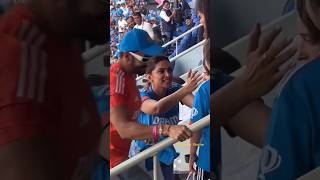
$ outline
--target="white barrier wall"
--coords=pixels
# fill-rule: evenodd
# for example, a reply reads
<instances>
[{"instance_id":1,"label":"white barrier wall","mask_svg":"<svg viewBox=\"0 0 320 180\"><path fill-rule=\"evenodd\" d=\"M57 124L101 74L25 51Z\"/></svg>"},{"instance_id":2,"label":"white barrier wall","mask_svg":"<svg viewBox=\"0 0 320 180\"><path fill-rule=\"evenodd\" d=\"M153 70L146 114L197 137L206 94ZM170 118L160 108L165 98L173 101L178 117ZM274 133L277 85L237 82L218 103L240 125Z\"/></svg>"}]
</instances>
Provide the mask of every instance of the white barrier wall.
<instances>
[{"instance_id":1,"label":"white barrier wall","mask_svg":"<svg viewBox=\"0 0 320 180\"><path fill-rule=\"evenodd\" d=\"M83 59L85 64L85 74L86 76L90 74L105 75L105 76L109 74L109 70L105 65L105 63L103 57L104 56L109 53L110 54L109 50L109 46L101 45L103 46L96 46L83 53L82 56ZM106 60L110 61L109 59Z\"/></svg>"},{"instance_id":2,"label":"white barrier wall","mask_svg":"<svg viewBox=\"0 0 320 180\"><path fill-rule=\"evenodd\" d=\"M252 27L255 22L261 22L262 25L265 25L269 23L273 20L278 18L281 16L282 10L287 0L214 0L214 3L212 3L213 14L211 19L212 19L214 34L218 36L215 39L215 45L219 47L223 47L230 43L235 41L239 38L244 36L248 32L250 31Z\"/></svg>"}]
</instances>

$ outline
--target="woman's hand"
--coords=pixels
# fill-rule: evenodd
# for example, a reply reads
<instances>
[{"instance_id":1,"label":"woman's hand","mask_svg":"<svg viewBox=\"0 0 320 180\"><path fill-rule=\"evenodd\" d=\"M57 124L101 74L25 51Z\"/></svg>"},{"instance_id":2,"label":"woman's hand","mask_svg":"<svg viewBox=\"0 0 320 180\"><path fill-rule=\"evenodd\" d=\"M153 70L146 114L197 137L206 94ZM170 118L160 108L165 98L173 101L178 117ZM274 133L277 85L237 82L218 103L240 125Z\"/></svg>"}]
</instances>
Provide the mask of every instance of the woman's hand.
<instances>
[{"instance_id":1,"label":"woman's hand","mask_svg":"<svg viewBox=\"0 0 320 180\"><path fill-rule=\"evenodd\" d=\"M275 28L272 32L261 38L261 28L259 24L256 25L250 36L248 49L247 56L247 60L248 60L245 71L239 78L244 81L245 86L253 98L258 98L262 96L271 90L283 77L289 70L293 68L293 65L288 65L282 69L279 69L279 67L289 60L292 56L296 54L296 48L292 48L285 50L292 42L292 39L289 40L285 39L278 43L274 43L275 40L280 33L282 28Z\"/></svg>"},{"instance_id":2,"label":"woman's hand","mask_svg":"<svg viewBox=\"0 0 320 180\"><path fill-rule=\"evenodd\" d=\"M188 73L188 76L186 84L183 88L185 89L187 93L192 93L204 80L203 76L199 73L196 73L199 71L196 71L192 72L191 68Z\"/></svg>"}]
</instances>

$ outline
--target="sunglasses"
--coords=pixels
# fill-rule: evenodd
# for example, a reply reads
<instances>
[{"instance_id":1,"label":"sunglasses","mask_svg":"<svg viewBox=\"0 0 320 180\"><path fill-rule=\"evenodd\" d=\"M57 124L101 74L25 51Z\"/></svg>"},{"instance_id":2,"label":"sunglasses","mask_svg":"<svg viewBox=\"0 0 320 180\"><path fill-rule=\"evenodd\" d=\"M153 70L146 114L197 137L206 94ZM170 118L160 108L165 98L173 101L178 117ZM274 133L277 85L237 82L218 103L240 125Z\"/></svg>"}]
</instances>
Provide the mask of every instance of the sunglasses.
<instances>
[{"instance_id":1,"label":"sunglasses","mask_svg":"<svg viewBox=\"0 0 320 180\"><path fill-rule=\"evenodd\" d=\"M131 55L139 61L145 63L147 63L149 61L149 57L144 57L138 54L131 52L129 52Z\"/></svg>"}]
</instances>

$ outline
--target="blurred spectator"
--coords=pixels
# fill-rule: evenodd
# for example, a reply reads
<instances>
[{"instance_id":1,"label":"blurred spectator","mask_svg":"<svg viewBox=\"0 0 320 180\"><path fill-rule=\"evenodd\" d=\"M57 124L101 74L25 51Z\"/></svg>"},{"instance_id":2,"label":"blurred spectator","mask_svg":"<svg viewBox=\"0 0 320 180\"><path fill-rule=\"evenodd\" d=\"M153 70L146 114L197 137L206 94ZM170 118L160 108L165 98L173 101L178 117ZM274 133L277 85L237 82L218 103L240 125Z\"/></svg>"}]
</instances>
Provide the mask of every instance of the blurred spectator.
<instances>
[{"instance_id":1,"label":"blurred spectator","mask_svg":"<svg viewBox=\"0 0 320 180\"><path fill-rule=\"evenodd\" d=\"M175 26L173 22L173 19L175 15L175 12L172 12L170 9L170 2L166 0L164 0L163 3L163 7L160 13L161 21L162 31L163 33L166 37L165 43L170 41L171 39L172 41L174 30L175 32Z\"/></svg>"},{"instance_id":2,"label":"blurred spectator","mask_svg":"<svg viewBox=\"0 0 320 180\"><path fill-rule=\"evenodd\" d=\"M186 18L191 16L191 9L188 3L184 0L178 0L177 8L181 10L183 18L183 19L187 19Z\"/></svg>"},{"instance_id":3,"label":"blurred spectator","mask_svg":"<svg viewBox=\"0 0 320 180\"><path fill-rule=\"evenodd\" d=\"M151 24L152 28L155 28L157 26L157 22L156 17L150 17L149 22Z\"/></svg>"},{"instance_id":4,"label":"blurred spectator","mask_svg":"<svg viewBox=\"0 0 320 180\"><path fill-rule=\"evenodd\" d=\"M135 12L133 15L134 20L136 24L134 27L134 28L141 29L147 32L148 34L151 38L152 39L154 39L154 33L152 27L153 26L149 23L143 20L141 14L139 12Z\"/></svg>"},{"instance_id":5,"label":"blurred spectator","mask_svg":"<svg viewBox=\"0 0 320 180\"><path fill-rule=\"evenodd\" d=\"M193 26L194 28L194 24L191 18L192 17L186 17L186 18L185 22L187 26L187 30L190 30Z\"/></svg>"},{"instance_id":6,"label":"blurred spectator","mask_svg":"<svg viewBox=\"0 0 320 180\"><path fill-rule=\"evenodd\" d=\"M125 30L127 26L127 23L125 19L124 20L122 13L119 17L118 24L118 28L120 29L118 29L120 37L120 41L121 40L124 34Z\"/></svg>"},{"instance_id":7,"label":"blurred spectator","mask_svg":"<svg viewBox=\"0 0 320 180\"><path fill-rule=\"evenodd\" d=\"M129 16L127 20L127 27L128 31L132 30L135 26L136 24L134 20L133 16Z\"/></svg>"}]
</instances>

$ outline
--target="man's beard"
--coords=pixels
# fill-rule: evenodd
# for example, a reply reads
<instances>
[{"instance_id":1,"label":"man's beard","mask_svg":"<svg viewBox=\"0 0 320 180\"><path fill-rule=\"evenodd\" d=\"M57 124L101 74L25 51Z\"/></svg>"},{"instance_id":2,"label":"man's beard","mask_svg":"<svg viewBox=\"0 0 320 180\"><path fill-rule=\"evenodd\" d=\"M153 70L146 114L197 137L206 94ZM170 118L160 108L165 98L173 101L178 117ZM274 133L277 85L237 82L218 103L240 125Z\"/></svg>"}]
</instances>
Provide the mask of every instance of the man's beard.
<instances>
[{"instance_id":1,"label":"man's beard","mask_svg":"<svg viewBox=\"0 0 320 180\"><path fill-rule=\"evenodd\" d=\"M135 73L140 76L145 74L146 72L145 73L146 68L146 65L141 65L143 66L136 66L135 69Z\"/></svg>"}]
</instances>

